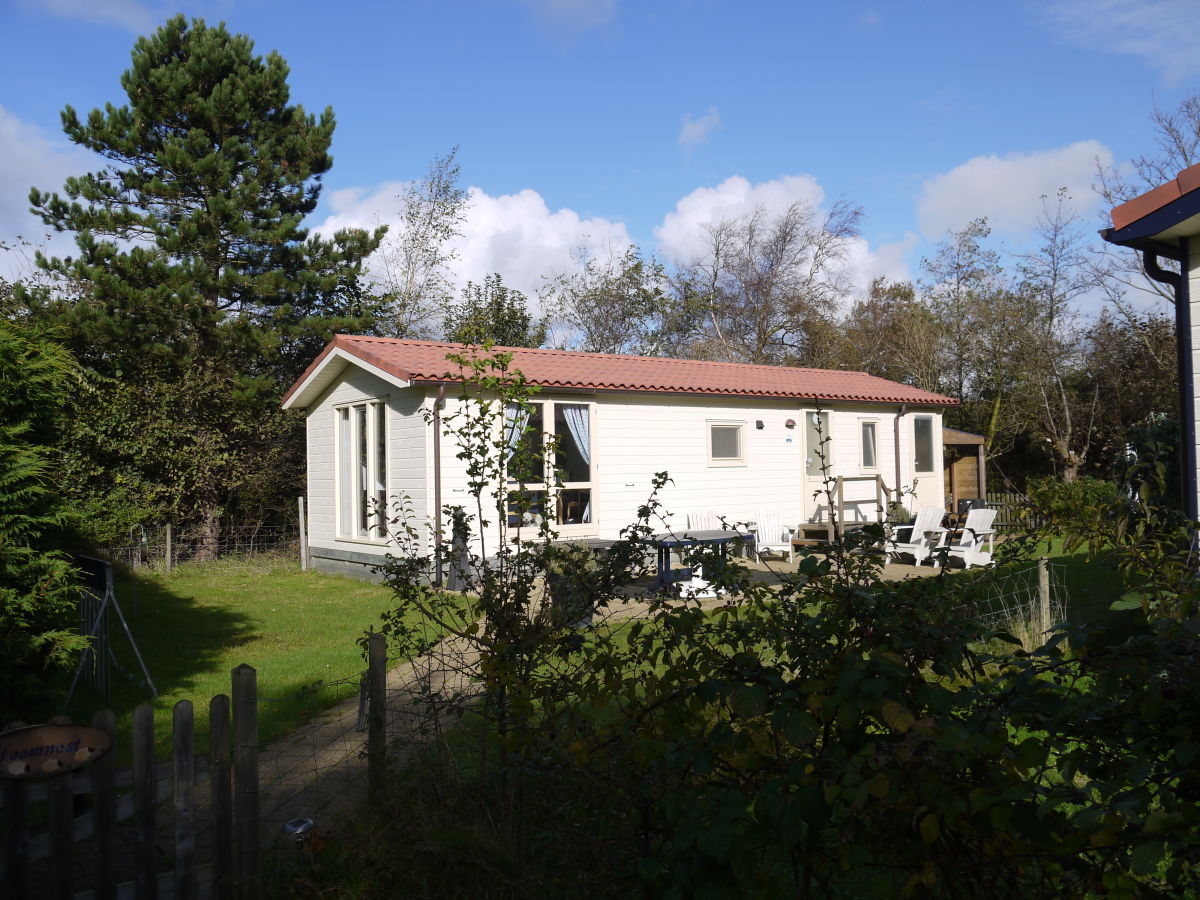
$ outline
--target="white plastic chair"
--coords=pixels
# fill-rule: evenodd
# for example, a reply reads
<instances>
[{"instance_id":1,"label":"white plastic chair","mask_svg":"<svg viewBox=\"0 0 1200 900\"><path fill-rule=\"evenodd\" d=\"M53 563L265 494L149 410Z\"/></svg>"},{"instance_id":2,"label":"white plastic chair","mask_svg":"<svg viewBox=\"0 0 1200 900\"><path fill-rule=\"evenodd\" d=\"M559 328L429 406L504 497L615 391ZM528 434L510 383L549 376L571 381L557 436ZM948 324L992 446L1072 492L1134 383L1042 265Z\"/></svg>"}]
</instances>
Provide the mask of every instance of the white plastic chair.
<instances>
[{"instance_id":1,"label":"white plastic chair","mask_svg":"<svg viewBox=\"0 0 1200 900\"><path fill-rule=\"evenodd\" d=\"M711 510L699 510L697 511L688 513L688 530L692 531L713 530L724 528L717 513Z\"/></svg>"},{"instance_id":2,"label":"white plastic chair","mask_svg":"<svg viewBox=\"0 0 1200 900\"><path fill-rule=\"evenodd\" d=\"M929 506L920 509L913 524L895 527L892 536L887 542L887 556L893 558L903 554L911 554L914 558L914 564L919 565L926 559L931 559L935 567L939 567L939 560L934 553L946 532L941 523L944 513L940 507ZM907 532L907 539L900 539L903 532Z\"/></svg>"},{"instance_id":3,"label":"white plastic chair","mask_svg":"<svg viewBox=\"0 0 1200 900\"><path fill-rule=\"evenodd\" d=\"M781 509L777 507L760 506L755 509L755 550L760 557L766 553L786 553L789 562L794 560L794 548L792 544L793 529L785 526Z\"/></svg>"},{"instance_id":4,"label":"white plastic chair","mask_svg":"<svg viewBox=\"0 0 1200 900\"><path fill-rule=\"evenodd\" d=\"M973 565L986 565L991 562L994 549L994 531L993 526L997 511L993 509L972 509L968 513L961 535L947 547L947 556L963 560L964 568L969 568ZM983 549L986 541L987 549Z\"/></svg>"}]
</instances>

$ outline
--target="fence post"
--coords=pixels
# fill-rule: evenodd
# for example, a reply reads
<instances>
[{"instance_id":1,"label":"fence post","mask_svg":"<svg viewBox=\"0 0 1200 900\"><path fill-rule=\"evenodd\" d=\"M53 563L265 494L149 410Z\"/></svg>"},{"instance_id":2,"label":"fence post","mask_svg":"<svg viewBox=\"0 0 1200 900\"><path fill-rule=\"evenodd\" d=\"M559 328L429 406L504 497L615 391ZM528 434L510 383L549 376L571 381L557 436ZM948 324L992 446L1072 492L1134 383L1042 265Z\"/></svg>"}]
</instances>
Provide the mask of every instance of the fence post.
<instances>
[{"instance_id":1,"label":"fence post","mask_svg":"<svg viewBox=\"0 0 1200 900\"><path fill-rule=\"evenodd\" d=\"M6 824L4 839L4 894L11 897L25 897L29 895L28 869L29 865L28 816L28 784L21 780L5 780L4 785L4 805ZM23 727L26 723L19 721L6 723L4 730L12 730Z\"/></svg>"},{"instance_id":2,"label":"fence post","mask_svg":"<svg viewBox=\"0 0 1200 900\"><path fill-rule=\"evenodd\" d=\"M156 795L157 791L154 752L154 720L152 707L148 704L143 704L134 709L132 738L135 822L135 893L138 900L157 898L157 879L155 854L156 822L155 817Z\"/></svg>"},{"instance_id":3,"label":"fence post","mask_svg":"<svg viewBox=\"0 0 1200 900\"><path fill-rule=\"evenodd\" d=\"M369 788L373 795L384 786L386 765L386 638L384 634L373 631L368 638L368 687L369 691L368 708L368 778Z\"/></svg>"},{"instance_id":4,"label":"fence post","mask_svg":"<svg viewBox=\"0 0 1200 900\"><path fill-rule=\"evenodd\" d=\"M305 498L301 495L298 499L300 564L301 563L301 571L307 571L309 567L309 563L308 542Z\"/></svg>"},{"instance_id":5,"label":"fence post","mask_svg":"<svg viewBox=\"0 0 1200 900\"><path fill-rule=\"evenodd\" d=\"M230 706L229 697L222 694L213 697L210 702L210 772L213 839L212 898L231 897L233 890L233 814L231 780L229 730Z\"/></svg>"},{"instance_id":6,"label":"fence post","mask_svg":"<svg viewBox=\"0 0 1200 900\"><path fill-rule=\"evenodd\" d=\"M1039 607L1042 641L1045 642L1045 635L1053 626L1051 619L1050 592L1049 567L1048 559L1043 556L1038 559L1038 579Z\"/></svg>"},{"instance_id":7,"label":"fence post","mask_svg":"<svg viewBox=\"0 0 1200 900\"><path fill-rule=\"evenodd\" d=\"M234 813L237 853L237 895L244 898L256 896L259 891L260 862L259 857L258 735L256 706L257 700L256 670L243 663L232 670L232 690L234 749L234 778L235 794Z\"/></svg>"},{"instance_id":8,"label":"fence post","mask_svg":"<svg viewBox=\"0 0 1200 900\"><path fill-rule=\"evenodd\" d=\"M165 527L165 568L168 573L172 571L173 555L173 526L169 521Z\"/></svg>"},{"instance_id":9,"label":"fence post","mask_svg":"<svg viewBox=\"0 0 1200 900\"><path fill-rule=\"evenodd\" d=\"M96 900L116 900L117 894L116 879L114 870L116 819L115 765L116 759L115 734L115 716L111 710L102 710L93 715L92 724L114 738L114 746L92 764L91 776L93 799L93 836L96 854L95 885Z\"/></svg>"},{"instance_id":10,"label":"fence post","mask_svg":"<svg viewBox=\"0 0 1200 900\"><path fill-rule=\"evenodd\" d=\"M175 839L174 900L192 900L195 896L195 848L194 793L195 770L193 732L193 707L191 701L185 699L177 702L173 709L172 746L174 793L174 827Z\"/></svg>"},{"instance_id":11,"label":"fence post","mask_svg":"<svg viewBox=\"0 0 1200 900\"><path fill-rule=\"evenodd\" d=\"M67 773L51 777L47 784L49 804L49 841L54 897L70 900L74 895L73 872L73 774ZM56 715L51 720L51 724L67 725L71 724L70 718L64 715Z\"/></svg>"}]
</instances>

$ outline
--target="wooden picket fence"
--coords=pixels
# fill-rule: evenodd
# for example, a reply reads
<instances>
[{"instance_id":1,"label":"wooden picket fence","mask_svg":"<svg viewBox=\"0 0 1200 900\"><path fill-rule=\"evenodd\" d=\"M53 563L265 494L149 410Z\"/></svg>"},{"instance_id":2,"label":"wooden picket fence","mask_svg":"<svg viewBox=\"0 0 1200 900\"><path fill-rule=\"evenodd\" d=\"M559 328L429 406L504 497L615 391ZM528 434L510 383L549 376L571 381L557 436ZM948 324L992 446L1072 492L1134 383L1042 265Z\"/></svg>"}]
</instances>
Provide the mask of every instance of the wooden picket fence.
<instances>
[{"instance_id":1,"label":"wooden picket fence","mask_svg":"<svg viewBox=\"0 0 1200 900\"><path fill-rule=\"evenodd\" d=\"M4 782L2 896L15 899L36 896L107 899L172 897L182 900L205 896L217 898L258 896L261 891L257 700L257 672L243 664L232 670L232 698L222 694L210 699L210 749L207 760L198 761L194 750L192 702L182 699L173 708L170 763L156 765L153 709L147 704L135 709L131 730L132 768L117 769L115 716L109 709L96 714L91 723L114 737L114 748L90 765L90 771L68 773L39 781L11 780ZM209 787L212 844L210 860L197 864L196 785L207 782ZM159 873L159 805L173 799L173 869ZM133 876L118 861L119 824L132 820ZM90 794L90 811L76 816L76 796ZM33 879L32 866L48 859L48 869ZM79 871L92 871L85 884L76 884ZM56 717L55 723L70 724L66 717ZM118 788L133 788L120 796ZM32 822L42 830L33 834Z\"/></svg>"},{"instance_id":2,"label":"wooden picket fence","mask_svg":"<svg viewBox=\"0 0 1200 900\"><path fill-rule=\"evenodd\" d=\"M1026 496L1016 491L1000 492L989 491L986 498L988 507L997 511L994 527L999 531L1012 531L1018 529L1021 525L1017 513L1019 509L1027 500Z\"/></svg>"}]
</instances>

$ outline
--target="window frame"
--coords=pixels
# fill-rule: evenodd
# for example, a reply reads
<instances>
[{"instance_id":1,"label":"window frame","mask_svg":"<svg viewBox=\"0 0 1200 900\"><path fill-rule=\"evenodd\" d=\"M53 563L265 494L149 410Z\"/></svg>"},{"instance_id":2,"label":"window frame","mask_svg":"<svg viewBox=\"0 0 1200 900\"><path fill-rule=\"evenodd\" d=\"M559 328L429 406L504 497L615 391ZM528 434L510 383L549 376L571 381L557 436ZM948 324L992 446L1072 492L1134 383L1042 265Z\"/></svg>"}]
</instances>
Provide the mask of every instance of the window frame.
<instances>
[{"instance_id":1,"label":"window frame","mask_svg":"<svg viewBox=\"0 0 1200 900\"><path fill-rule=\"evenodd\" d=\"M707 419L705 423L705 435L708 466L714 468L745 467L747 463L747 455L745 442L746 420L720 419ZM737 457L713 457L713 428L736 428L738 453Z\"/></svg>"},{"instance_id":2,"label":"window frame","mask_svg":"<svg viewBox=\"0 0 1200 900\"><path fill-rule=\"evenodd\" d=\"M597 473L598 465L596 433L598 404L594 401L576 398L540 397L526 401L527 405L540 407L542 418L541 446L542 450L542 479L536 482L530 481L523 482L510 476L504 488L505 516L508 517L507 506L509 496L521 490L532 493L539 492L544 493L543 507L554 511L553 528L561 535L585 534L596 530L599 489ZM559 405L587 407L590 443L589 464L589 479L557 482L553 476L557 471L551 451L555 435L556 412ZM561 493L572 490L590 490L591 522L564 523L559 520ZM529 527L508 523L507 528Z\"/></svg>"},{"instance_id":3,"label":"window frame","mask_svg":"<svg viewBox=\"0 0 1200 900\"><path fill-rule=\"evenodd\" d=\"M332 407L334 435L334 536L337 541L383 545L390 542L387 526L387 499L391 494L392 468L390 464L391 441L389 432L391 424L390 395L381 395L338 403ZM383 511L378 506L380 493L383 498ZM364 435L360 421L365 421ZM360 481L365 472L365 485ZM366 419L360 420L360 410Z\"/></svg>"},{"instance_id":4,"label":"window frame","mask_svg":"<svg viewBox=\"0 0 1200 900\"><path fill-rule=\"evenodd\" d=\"M875 418L859 418L859 450L860 470L867 472L876 472L880 470L879 457L879 420ZM869 425L873 431L872 448L874 459L873 464L867 464L865 457L866 444L865 437L865 430Z\"/></svg>"},{"instance_id":5,"label":"window frame","mask_svg":"<svg viewBox=\"0 0 1200 900\"><path fill-rule=\"evenodd\" d=\"M826 426L820 442L828 448L826 452L826 460L831 476L835 471L835 466L833 458L833 439L832 435L833 427L832 411L828 409L809 408L802 410L801 415L803 426L803 451L802 464L806 478L815 481L823 481L825 474L819 466L815 473L809 472L808 463L810 456L808 427L809 423L808 417L815 414L825 417Z\"/></svg>"},{"instance_id":6,"label":"window frame","mask_svg":"<svg viewBox=\"0 0 1200 900\"><path fill-rule=\"evenodd\" d=\"M931 474L937 471L937 443L935 439L934 416L930 415L913 415L912 420L912 435L913 471L914 475L920 475ZM920 468L920 461L917 440L917 425L918 421L927 421L929 425L929 467L925 469Z\"/></svg>"}]
</instances>

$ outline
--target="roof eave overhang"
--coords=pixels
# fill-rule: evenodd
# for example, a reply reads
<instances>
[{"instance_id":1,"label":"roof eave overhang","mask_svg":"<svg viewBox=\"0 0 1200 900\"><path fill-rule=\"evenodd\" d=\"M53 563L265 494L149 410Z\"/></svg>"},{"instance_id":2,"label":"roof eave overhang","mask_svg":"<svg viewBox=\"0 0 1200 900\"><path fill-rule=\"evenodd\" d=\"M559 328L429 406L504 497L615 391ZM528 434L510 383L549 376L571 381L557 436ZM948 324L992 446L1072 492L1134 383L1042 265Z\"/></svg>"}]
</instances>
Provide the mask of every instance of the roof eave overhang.
<instances>
[{"instance_id":1,"label":"roof eave overhang","mask_svg":"<svg viewBox=\"0 0 1200 900\"><path fill-rule=\"evenodd\" d=\"M306 409L319 399L349 365L353 365L398 388L409 388L412 382L380 367L335 344L328 347L322 357L292 388L281 403L283 409Z\"/></svg>"},{"instance_id":2,"label":"roof eave overhang","mask_svg":"<svg viewBox=\"0 0 1200 900\"><path fill-rule=\"evenodd\" d=\"M1182 254L1179 242L1181 238L1200 234L1200 190L1193 190L1131 222L1120 228L1113 227L1100 232L1102 238L1107 242L1154 253L1163 257L1179 260Z\"/></svg>"},{"instance_id":3,"label":"roof eave overhang","mask_svg":"<svg viewBox=\"0 0 1200 900\"><path fill-rule=\"evenodd\" d=\"M951 398L940 400L927 399L871 398L852 398L789 394L742 393L663 388L658 389L618 388L569 385L540 385L535 382L528 382L532 387L536 387L540 392L577 395L689 396L735 400L752 400L800 403L832 403L862 405L903 405L933 409L958 408L962 403ZM433 386L460 383L462 378L414 378L411 383L417 386Z\"/></svg>"}]
</instances>

